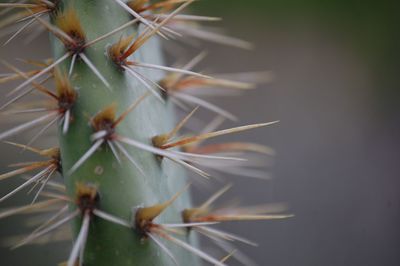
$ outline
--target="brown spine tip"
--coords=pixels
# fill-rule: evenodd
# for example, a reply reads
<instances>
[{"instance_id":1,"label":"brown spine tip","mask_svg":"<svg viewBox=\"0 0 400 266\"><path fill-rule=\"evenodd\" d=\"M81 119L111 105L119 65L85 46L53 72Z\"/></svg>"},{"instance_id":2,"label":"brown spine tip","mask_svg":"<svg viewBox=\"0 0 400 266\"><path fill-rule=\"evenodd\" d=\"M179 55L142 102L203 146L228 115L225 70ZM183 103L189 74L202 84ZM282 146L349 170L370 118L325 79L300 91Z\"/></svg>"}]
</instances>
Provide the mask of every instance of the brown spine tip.
<instances>
[{"instance_id":1,"label":"brown spine tip","mask_svg":"<svg viewBox=\"0 0 400 266\"><path fill-rule=\"evenodd\" d=\"M169 134L159 134L161 135L157 135L152 138L152 142L153 146L159 148L163 146L169 139Z\"/></svg>"},{"instance_id":2,"label":"brown spine tip","mask_svg":"<svg viewBox=\"0 0 400 266\"><path fill-rule=\"evenodd\" d=\"M77 94L72 85L66 73L61 73L58 69L54 71L54 76L56 87L57 94L58 98L58 103L60 111L60 112L64 112L71 109L75 102L77 98Z\"/></svg>"},{"instance_id":3,"label":"brown spine tip","mask_svg":"<svg viewBox=\"0 0 400 266\"><path fill-rule=\"evenodd\" d=\"M187 2L190 0L168 0L154 1L156 2L151 4L149 0L131 0L126 3L134 12L141 13L145 11L151 11L159 13L166 13L174 8L178 4Z\"/></svg>"},{"instance_id":4,"label":"brown spine tip","mask_svg":"<svg viewBox=\"0 0 400 266\"><path fill-rule=\"evenodd\" d=\"M93 210L97 208L100 198L97 185L89 183L82 183L80 182L76 184L76 198L75 202L76 204L79 208L82 213L83 214L88 212L92 214Z\"/></svg>"},{"instance_id":5,"label":"brown spine tip","mask_svg":"<svg viewBox=\"0 0 400 266\"><path fill-rule=\"evenodd\" d=\"M73 43L69 43L66 45L68 50L74 53L80 53L83 48L85 44L86 40L85 34L82 26L76 12L73 8L69 8L57 15L55 25L56 23L57 27L70 37L73 41Z\"/></svg>"},{"instance_id":6,"label":"brown spine tip","mask_svg":"<svg viewBox=\"0 0 400 266\"><path fill-rule=\"evenodd\" d=\"M119 41L115 43L109 48L108 53L108 54L110 58L117 66L121 67L121 66L126 64L125 59L121 59L124 53L132 42L134 37L135 37L135 34L132 35L127 37L121 37Z\"/></svg>"},{"instance_id":7,"label":"brown spine tip","mask_svg":"<svg viewBox=\"0 0 400 266\"><path fill-rule=\"evenodd\" d=\"M177 124L169 133L157 135L152 138L152 142L155 147L163 149L164 145L168 143L172 138L176 136L176 135L180 130L193 115L196 111L197 111L198 107L196 107Z\"/></svg>"},{"instance_id":8,"label":"brown spine tip","mask_svg":"<svg viewBox=\"0 0 400 266\"><path fill-rule=\"evenodd\" d=\"M148 0L131 0L126 3L134 12L140 13L147 9L144 7L149 4L150 1Z\"/></svg>"},{"instance_id":9,"label":"brown spine tip","mask_svg":"<svg viewBox=\"0 0 400 266\"><path fill-rule=\"evenodd\" d=\"M134 214L135 226L136 230L142 235L146 236L146 233L150 232L151 226L155 226L152 221L160 215L185 191L189 188L190 184L187 184L182 190L178 192L168 200L163 203L159 204L156 204L152 206L139 208L136 209L136 213Z\"/></svg>"},{"instance_id":10,"label":"brown spine tip","mask_svg":"<svg viewBox=\"0 0 400 266\"><path fill-rule=\"evenodd\" d=\"M97 131L105 130L108 131L112 129L113 129L113 125L116 119L116 111L117 107L116 103L112 103L112 104L106 107L98 113L91 119L91 123L94 130Z\"/></svg>"}]
</instances>

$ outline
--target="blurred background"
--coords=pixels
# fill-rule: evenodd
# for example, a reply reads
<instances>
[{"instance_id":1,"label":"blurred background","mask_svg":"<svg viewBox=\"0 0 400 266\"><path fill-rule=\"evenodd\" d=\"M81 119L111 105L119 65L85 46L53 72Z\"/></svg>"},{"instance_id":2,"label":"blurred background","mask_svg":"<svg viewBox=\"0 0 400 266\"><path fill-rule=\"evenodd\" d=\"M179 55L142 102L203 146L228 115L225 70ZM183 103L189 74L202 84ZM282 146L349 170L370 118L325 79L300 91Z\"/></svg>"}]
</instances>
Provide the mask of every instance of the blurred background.
<instances>
[{"instance_id":1,"label":"blurred background","mask_svg":"<svg viewBox=\"0 0 400 266\"><path fill-rule=\"evenodd\" d=\"M273 179L268 181L230 177L235 185L225 199L240 198L244 204L255 204L267 202L286 202L295 217L286 220L227 224L225 229L260 243L256 248L241 245L237 247L260 265L287 266L291 265L304 266L369 265L400 266L400 162L400 120L399 95L400 43L398 5L395 1L319 0L241 0L203 0L193 6L193 13L224 17L222 22L209 25L224 28L230 35L254 42L255 48L249 51L208 43L201 46L210 54L198 68L220 73L228 73L270 70L276 75L274 81L239 97L222 98L215 102L239 116L241 124L280 120L278 125L233 136L230 139L251 140L273 147L278 152L268 170ZM56 243L47 248L38 246L11 251L4 247L0 249L1 265L54 265L69 254L69 244ZM10 46L0 48L1 59L13 62L22 54L35 50L34 59L44 58L50 54L44 35L44 41L36 41L31 46L24 46L20 37ZM23 224L23 220L18 217L0 221L0 238L4 239L16 232L15 226ZM6 165L19 161L20 155L12 148L2 145L1 160L2 172L6 171ZM10 206L25 202L22 195L7 202ZM0 191L4 195L13 185L12 181L1 185ZM205 195L195 194L195 203L205 199ZM45 264L42 256L48 257ZM233 126L228 122L223 126ZM189 49L188 56L193 56Z\"/></svg>"}]
</instances>

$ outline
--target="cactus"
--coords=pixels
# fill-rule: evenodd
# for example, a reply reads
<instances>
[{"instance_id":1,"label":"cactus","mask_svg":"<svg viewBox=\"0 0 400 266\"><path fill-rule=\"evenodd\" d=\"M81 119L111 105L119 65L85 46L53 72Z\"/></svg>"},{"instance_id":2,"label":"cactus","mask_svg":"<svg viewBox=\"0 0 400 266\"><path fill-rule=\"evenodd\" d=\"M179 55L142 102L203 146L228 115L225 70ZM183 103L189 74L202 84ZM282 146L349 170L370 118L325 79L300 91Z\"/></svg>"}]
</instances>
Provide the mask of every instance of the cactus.
<instances>
[{"instance_id":1,"label":"cactus","mask_svg":"<svg viewBox=\"0 0 400 266\"><path fill-rule=\"evenodd\" d=\"M43 161L18 164L19 168L0 176L0 180L27 173L38 171L15 189L1 198L0 203L31 184L38 188L31 205L11 209L0 213L0 218L26 212L47 211L53 215L30 234L18 242L15 247L34 243L39 237L53 232L68 223L72 224L74 243L66 265L95 265L199 265L199 258L215 265L225 265L225 261L232 256L247 264L248 260L230 248L229 240L253 244L240 237L213 228L213 224L231 221L279 219L289 216L275 213L282 211L281 205L272 206L213 209L211 204L231 186L224 187L197 208L192 205L188 189L190 183L185 176L184 168L196 175L192 182L202 179L206 182L212 182L208 169L212 171L247 173L239 170L247 166L246 161L236 156L249 153L272 154L269 148L255 143L231 142L203 145L207 139L270 125L276 122L264 123L217 130L218 122L224 118L236 120L234 115L190 93L190 89L201 90L212 95L212 88L223 88L235 91L251 89L253 84L219 78L191 71L205 54L201 53L181 68L169 67L165 65L161 48L161 39L184 38L179 32L195 37L246 48L249 44L231 37L205 32L200 28L192 28L194 22L216 18L180 14L193 0L164 0L160 1L134 0L125 2L120 0L73 1L55 0L34 0L18 3L0 3L5 15L0 26L5 27L24 20L28 22L8 39L7 43L32 24L36 24L49 32L53 59L41 62L25 61L38 69L23 72L9 63L5 63L12 73L1 76L1 83L17 80L23 81L6 95L10 98L2 105L1 110L12 113L45 113L32 120L0 133L0 141L37 127L43 127L27 145L11 142L7 143L47 158ZM217 114L217 119L202 132L184 136L177 135L195 113L199 106ZM54 125L58 126L59 147L44 149L33 147L33 143L41 134ZM207 236L224 248L228 255L221 260L201 251L196 235ZM34 91L51 100L35 108L21 108L21 99ZM196 107L179 122L175 116L176 108ZM58 172L62 176L63 184L51 180ZM55 90L49 89L45 82L50 79L54 80Z\"/></svg>"}]
</instances>

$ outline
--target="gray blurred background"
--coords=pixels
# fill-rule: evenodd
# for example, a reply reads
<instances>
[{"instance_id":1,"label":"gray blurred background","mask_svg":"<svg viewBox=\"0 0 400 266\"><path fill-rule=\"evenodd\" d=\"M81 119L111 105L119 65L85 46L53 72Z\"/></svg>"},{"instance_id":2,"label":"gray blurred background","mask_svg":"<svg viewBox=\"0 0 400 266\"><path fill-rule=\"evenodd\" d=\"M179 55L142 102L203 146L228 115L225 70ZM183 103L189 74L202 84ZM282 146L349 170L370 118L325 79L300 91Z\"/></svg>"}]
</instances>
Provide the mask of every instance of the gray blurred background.
<instances>
[{"instance_id":1,"label":"gray blurred background","mask_svg":"<svg viewBox=\"0 0 400 266\"><path fill-rule=\"evenodd\" d=\"M224 199L239 198L246 204L270 202L287 202L295 217L288 220L229 224L223 228L258 242L260 246L256 248L237 246L260 265L297 266L369 266L400 266L400 194L399 131L400 127L398 74L400 62L397 4L393 1L322 1L310 0L300 1L289 0L213 1L207 0L194 6L195 13L221 16L225 19L219 24L232 35L251 41L257 46L251 52L212 44L204 45L210 56L198 67L220 73L272 70L277 78L272 82L237 98L226 98L216 101L219 105L237 114L242 124L262 121L281 120L278 125L230 137L230 139L253 140L273 147L278 152L267 172L274 178L268 181L231 177L235 185L232 190ZM54 265L68 257L69 243L21 248L12 252L2 246L0 250L2 265ZM28 46L22 44L24 38L19 38L11 45L0 49L1 59L13 62L17 58L30 53L33 59L43 59L50 53L44 34L41 39ZM25 222L19 217L0 221L0 239L18 233L16 227ZM7 164L20 161L21 154L6 145L1 145L1 164L3 173ZM17 205L27 201L22 195L7 202L11 205ZM4 182L0 189L2 195L13 186L13 182ZM183 54L188 59L196 53L195 48ZM200 193L193 198L197 202L203 200L205 196ZM234 125L227 122L224 126Z\"/></svg>"}]
</instances>

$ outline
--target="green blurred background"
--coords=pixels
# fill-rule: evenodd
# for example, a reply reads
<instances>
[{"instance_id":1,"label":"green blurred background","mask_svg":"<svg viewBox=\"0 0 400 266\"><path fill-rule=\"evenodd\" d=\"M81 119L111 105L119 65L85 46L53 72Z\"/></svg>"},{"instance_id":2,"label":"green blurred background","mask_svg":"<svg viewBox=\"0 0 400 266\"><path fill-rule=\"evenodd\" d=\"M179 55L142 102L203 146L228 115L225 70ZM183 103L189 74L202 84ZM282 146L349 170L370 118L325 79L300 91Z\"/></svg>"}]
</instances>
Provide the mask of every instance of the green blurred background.
<instances>
[{"instance_id":1,"label":"green blurred background","mask_svg":"<svg viewBox=\"0 0 400 266\"><path fill-rule=\"evenodd\" d=\"M342 266L400 266L400 190L399 137L400 133L399 80L400 59L399 6L396 1L316 0L295 1L291 0L200 0L193 7L194 13L221 16L224 20L216 25L225 29L230 34L253 42L256 46L252 52L206 43L203 48L209 52L209 56L199 67L219 73L260 70L271 70L277 75L274 82L238 98L215 100L219 105L239 115L242 124L280 119L280 124L269 129L245 133L230 139L254 140L273 147L277 152L275 164L268 169L274 179L268 182L231 177L235 184L231 196L242 198L249 204L264 202L287 202L296 216L290 220L261 223L228 224L225 228L260 243L259 248L239 247L260 265L289 266ZM55 244L47 247L28 247L11 252L5 248L1 249L2 265L54 265L68 255L70 244ZM35 49L34 59L49 55L46 36L40 41L36 41L30 46L9 46L0 48L1 58L11 62L21 56L20 49L26 54ZM22 223L20 218L0 222L1 238L16 232L15 224ZM14 150L2 145L2 166L21 160ZM178 54L186 60L198 52L190 49ZM5 193L13 184L1 185L1 192ZM24 195L12 201L8 204L20 204ZM216 251L208 243L204 248L211 253ZM197 194L195 201L205 198Z\"/></svg>"},{"instance_id":2,"label":"green blurred background","mask_svg":"<svg viewBox=\"0 0 400 266\"><path fill-rule=\"evenodd\" d=\"M374 72L374 80L376 88L377 105L381 103L381 107L385 109L396 105L399 95L397 74L399 68L400 54L397 50L400 46L399 21L399 6L398 1L392 1L388 0L380 1L367 0L363 1L353 0L306 0L302 1L290 0L273 1L269 0L253 0L247 1L233 0L229 1L215 0L199 1L198 7L204 13L218 16L222 13L228 24L240 23L246 25L248 31L261 34L268 29L272 29L286 31L296 31L297 26L323 32L327 35L336 37L335 39L348 45L351 52L362 59Z\"/></svg>"}]
</instances>

